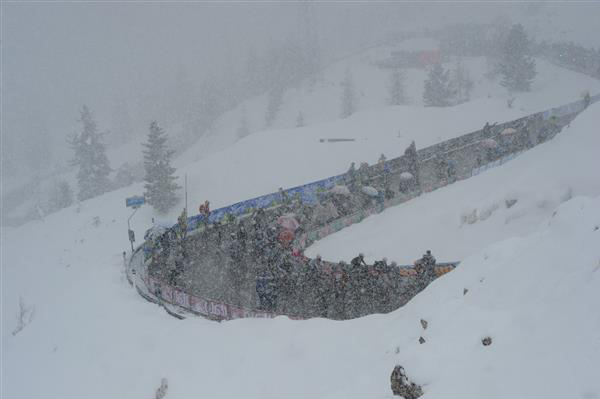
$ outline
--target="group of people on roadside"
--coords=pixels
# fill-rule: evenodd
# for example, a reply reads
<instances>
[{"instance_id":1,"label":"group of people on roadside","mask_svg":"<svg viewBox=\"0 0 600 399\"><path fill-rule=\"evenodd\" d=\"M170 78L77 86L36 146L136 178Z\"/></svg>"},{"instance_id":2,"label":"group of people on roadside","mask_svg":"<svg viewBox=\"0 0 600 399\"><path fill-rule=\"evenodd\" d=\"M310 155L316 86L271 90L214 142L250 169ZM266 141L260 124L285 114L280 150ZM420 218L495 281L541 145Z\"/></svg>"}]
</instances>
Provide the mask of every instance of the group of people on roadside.
<instances>
[{"instance_id":1,"label":"group of people on roadside","mask_svg":"<svg viewBox=\"0 0 600 399\"><path fill-rule=\"evenodd\" d=\"M337 263L325 262L319 254L314 258L288 259L274 270L256 276L256 290L260 309L284 314L339 319L349 319L373 313L385 313L393 310L407 302L435 278L435 259L428 250L424 256L415 262L416 276L408 277L401 270L395 262L388 263L385 258L368 265L365 261L363 254L359 254L348 263L343 260Z\"/></svg>"}]
</instances>

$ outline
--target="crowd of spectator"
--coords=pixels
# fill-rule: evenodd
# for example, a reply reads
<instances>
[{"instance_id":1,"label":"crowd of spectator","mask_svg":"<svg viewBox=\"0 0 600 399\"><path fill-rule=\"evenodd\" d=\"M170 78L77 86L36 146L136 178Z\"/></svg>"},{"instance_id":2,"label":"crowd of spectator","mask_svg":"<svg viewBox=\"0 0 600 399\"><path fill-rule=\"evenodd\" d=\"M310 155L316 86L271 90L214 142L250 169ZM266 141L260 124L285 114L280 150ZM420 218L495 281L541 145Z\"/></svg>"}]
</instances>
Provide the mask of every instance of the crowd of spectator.
<instances>
[{"instance_id":1,"label":"crowd of spectator","mask_svg":"<svg viewBox=\"0 0 600 399\"><path fill-rule=\"evenodd\" d=\"M412 197L422 191L417 150L413 142L401 157L388 162L383 154L375 165L362 164L357 168L353 162L342 181L325 191L317 193L317 201L304 202L301 195L291 196L284 189L279 189L279 201L266 208L259 208L238 217L229 216L209 223L210 210L208 201L201 205L200 213L205 216L203 226L188 235L187 214L183 213L177 225L146 238L146 249L149 272L159 279L188 292L194 292L237 305L247 305L254 300L261 309L288 314L308 315L335 318L349 318L371 313L389 311L403 304L434 278L435 260L427 254L414 265L418 277L406 277L398 266L383 259L368 266L361 255L349 262L327 263L318 257L310 261L302 255L307 234L342 218L369 209L383 209L384 202L397 196ZM528 138L529 121L522 121L511 127L486 124L482 130L479 150L468 149L466 156L479 157L476 164L493 161L507 151L512 152L530 145ZM458 164L443 152L432 154L433 167L426 175L434 175L436 181L450 183L457 179Z\"/></svg>"}]
</instances>

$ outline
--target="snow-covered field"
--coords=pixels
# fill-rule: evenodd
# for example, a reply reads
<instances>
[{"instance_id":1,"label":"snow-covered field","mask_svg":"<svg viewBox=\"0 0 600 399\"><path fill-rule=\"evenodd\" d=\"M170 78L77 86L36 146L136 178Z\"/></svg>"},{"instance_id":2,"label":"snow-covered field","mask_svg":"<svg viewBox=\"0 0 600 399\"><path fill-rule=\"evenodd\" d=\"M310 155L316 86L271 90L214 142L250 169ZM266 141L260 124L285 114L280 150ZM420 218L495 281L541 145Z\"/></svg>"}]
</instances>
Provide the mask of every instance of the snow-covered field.
<instances>
[{"instance_id":1,"label":"snow-covered field","mask_svg":"<svg viewBox=\"0 0 600 399\"><path fill-rule=\"evenodd\" d=\"M335 261L363 250L370 259L387 256L401 262L412 261L429 247L440 260L464 260L458 269L434 283L403 308L391 314L341 322L323 320L291 321L284 317L271 320L241 320L219 324L200 319L177 320L140 298L124 279L121 252L128 248L125 197L142 192L141 184L115 191L16 228L2 228L2 398L152 398L162 376L169 379L168 399L196 397L235 398L390 398L389 375L394 364L404 365L410 377L424 386L425 398L599 398L600 385L593 373L600 368L599 316L593 304L600 303L600 217L599 143L600 103L590 107L552 141L537 147L511 162L476 177L436 191L374 217L317 243L311 250ZM487 121L503 121L578 99L582 90L600 91L598 81L539 62L540 73L532 93L518 97L514 108L509 110L497 84L483 89L470 103L444 109L411 106L367 108L345 120L322 121L300 129L283 129L255 133L206 157L194 146L178 160L179 174L188 173L190 209L207 198L216 207L343 172L351 162L375 162L382 152L389 158L400 155L412 139L421 147L480 128ZM152 211L145 207L131 220L139 240L151 223ZM20 297L33 314L31 322L14 336ZM319 137L355 137L354 143L319 143ZM475 224L461 224L461 218L477 210ZM492 346L484 347L480 341L486 334L493 338ZM420 317L429 320L429 329L421 332ZM172 223L181 207L162 219ZM511 208L506 208L506 200L518 199ZM318 105L319 97L305 100ZM418 345L420 334L428 341Z\"/></svg>"},{"instance_id":2,"label":"snow-covered field","mask_svg":"<svg viewBox=\"0 0 600 399\"><path fill-rule=\"evenodd\" d=\"M79 224L89 210L82 210L80 216L31 224L3 235L3 372L2 396L9 398L145 398L152 397L163 376L169 379L168 398L210 397L225 398L365 398L391 398L389 374L396 363L402 364L411 378L424 387L425 398L565 398L597 398L600 394L600 383L595 376L600 366L600 343L597 338L600 317L594 306L600 298L600 200L597 191L594 197L575 197L548 211L527 236L510 238L482 249L473 248L457 270L438 280L397 312L343 322L322 320L292 321L284 317L268 320L245 319L220 324L200 319L175 320L154 305L145 302L124 281L120 256L105 250L121 243L119 224L104 220L99 227ZM577 141L594 134L599 117L597 106L588 109L564 136ZM12 335L19 294L35 311L32 322L16 335ZM510 163L490 173L511 173ZM482 346L481 339L487 336L492 337L492 346ZM573 186L584 170L574 168ZM423 331L419 322L421 318L428 320L428 329ZM451 188L425 195L420 202ZM448 238L458 243L462 238L449 233ZM417 342L420 335L427 341L421 345ZM588 177L598 172L588 169ZM397 234L395 226L387 234Z\"/></svg>"}]
</instances>

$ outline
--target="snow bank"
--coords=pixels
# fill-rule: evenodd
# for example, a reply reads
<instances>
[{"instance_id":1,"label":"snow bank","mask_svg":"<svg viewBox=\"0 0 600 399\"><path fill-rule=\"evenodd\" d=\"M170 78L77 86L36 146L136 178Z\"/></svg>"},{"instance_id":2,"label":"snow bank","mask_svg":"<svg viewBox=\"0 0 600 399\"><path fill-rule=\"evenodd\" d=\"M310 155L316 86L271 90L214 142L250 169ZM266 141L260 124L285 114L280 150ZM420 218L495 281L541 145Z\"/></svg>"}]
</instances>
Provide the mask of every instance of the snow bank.
<instances>
[{"instance_id":1,"label":"snow bank","mask_svg":"<svg viewBox=\"0 0 600 399\"><path fill-rule=\"evenodd\" d=\"M199 319L175 320L153 305L146 303L117 277L118 259L100 258L93 263L73 264L69 268L42 261L44 254L24 254L23 258L39 260L34 272L14 256L4 275L13 283L3 286L3 315L15 314L14 294L27 287L25 299L37 309L33 321L15 336L10 332L14 324L5 316L2 333L3 355L3 398L149 398L159 386L162 378L169 378L168 399L196 397L230 398L391 398L389 375L395 363L404 366L410 378L423 386L427 399L460 397L466 399L518 397L556 399L567 397L594 398L600 396L600 381L595 377L600 366L600 343L597 338L600 320L595 304L600 302L600 196L594 199L578 197L565 202L531 236L506 240L481 251L463 261L458 269L433 283L405 307L388 315L376 315L346 322L321 320L293 321L286 318L240 320L221 324ZM488 336L492 338L491 346L482 346L481 339ZM428 320L427 330L421 329L420 319ZM425 337L425 344L417 343L420 336Z\"/></svg>"},{"instance_id":2,"label":"snow bank","mask_svg":"<svg viewBox=\"0 0 600 399\"><path fill-rule=\"evenodd\" d=\"M600 342L598 336L600 321L597 305L600 301L600 198L577 197L558 207L533 235L523 238L514 238L498 243L465 260L455 271L436 281L404 308L392 315L400 326L411 320L412 324L397 341L399 352L396 358L418 382L424 384L426 398L505 398L509 397L532 398L597 398L600 394L600 382L596 375L600 365ZM422 332L418 322L421 317L428 321L428 329ZM492 345L482 346L481 339L488 336L492 338ZM427 342L420 346L416 341L421 334Z\"/></svg>"}]
</instances>

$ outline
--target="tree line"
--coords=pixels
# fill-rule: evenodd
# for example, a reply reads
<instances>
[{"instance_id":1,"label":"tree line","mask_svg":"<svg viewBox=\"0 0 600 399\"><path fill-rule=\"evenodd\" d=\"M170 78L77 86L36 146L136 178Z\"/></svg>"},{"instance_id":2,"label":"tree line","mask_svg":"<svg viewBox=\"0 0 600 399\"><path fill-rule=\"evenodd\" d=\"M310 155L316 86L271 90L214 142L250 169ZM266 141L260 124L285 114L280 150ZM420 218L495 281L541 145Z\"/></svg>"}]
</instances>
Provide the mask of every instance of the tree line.
<instances>
[{"instance_id":1,"label":"tree line","mask_svg":"<svg viewBox=\"0 0 600 399\"><path fill-rule=\"evenodd\" d=\"M74 154L70 164L78 169L76 174L77 188L77 200L82 201L96 197L118 187L125 178L121 175L127 173L124 169L118 169L115 180L110 180L110 175L113 170L110 165L103 139L104 134L99 130L92 113L86 105L81 108L79 121L81 128L79 132L70 136L68 142ZM177 183L176 169L170 165L174 152L167 144L167 134L154 120L150 125L147 140L143 145L144 168L144 194L147 203L160 213L165 213L178 202L177 191L181 188ZM51 210L58 210L74 204L75 196L71 187L66 181L60 180L54 187L50 196ZM128 184L134 183L132 176Z\"/></svg>"},{"instance_id":2,"label":"tree line","mask_svg":"<svg viewBox=\"0 0 600 399\"><path fill-rule=\"evenodd\" d=\"M127 186L135 181L134 171L127 163L118 169L113 182L109 178L111 170L102 137L90 110L84 106L80 114L81 132L70 137L69 143L75 154L71 164L77 167L77 199L81 201L100 195L112 189ZM247 82L248 93L255 93L268 86L268 99L265 114L265 127L272 124L281 106L286 86L303 81L308 76L313 76L319 66L314 62L307 64L305 52L299 50L293 42L288 42L270 53L270 72L273 77L266 86L259 85L255 80L258 75L255 56L250 55L247 76L255 76ZM150 126L147 141L144 145L144 185L147 202L163 214L177 203L176 191L181 188L176 182L175 169L170 165L174 151L167 146L167 136L155 120ZM536 73L531 44L522 26L518 24L512 27L504 39L498 55L497 68L502 77L500 83L512 92L529 90ZM474 84L467 70L461 63L457 63L453 70L443 68L440 62L430 68L424 85L423 100L426 106L446 107L468 101ZM352 75L348 70L341 84L340 99L340 117L347 118L356 111L358 102L356 89ZM400 69L393 69L389 75L387 104L392 105L406 104L408 100L405 93L404 74ZM68 183L60 180L51 194L52 207L58 209L68 206L73 202L74 195ZM243 110L238 135L244 136L250 133L247 125L245 109ZM296 122L297 126L303 126L305 122L304 114L299 111Z\"/></svg>"}]
</instances>

